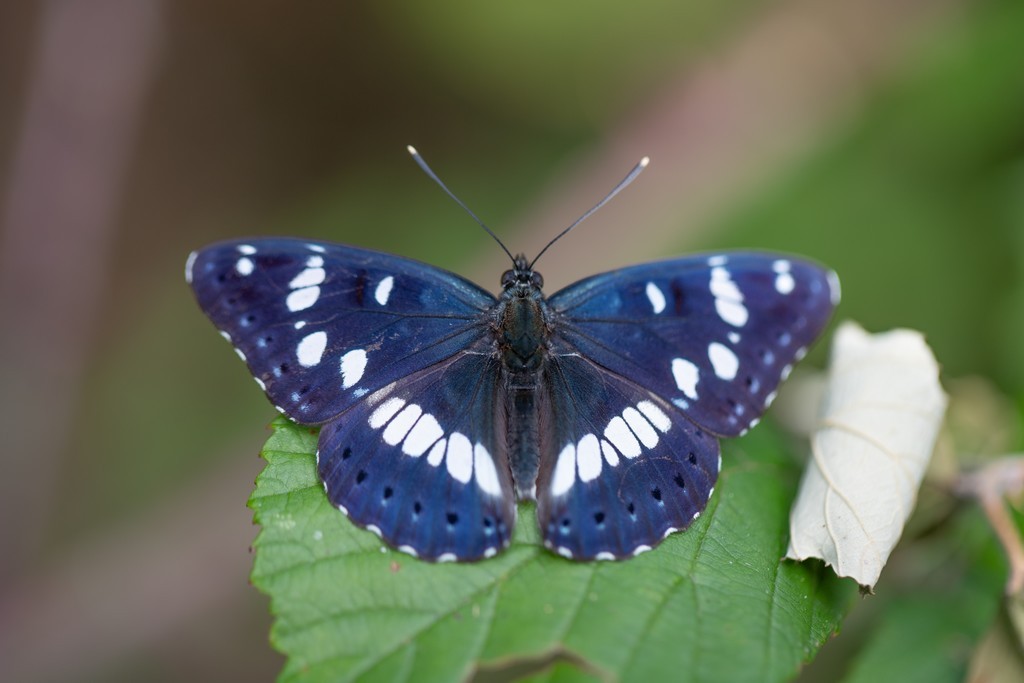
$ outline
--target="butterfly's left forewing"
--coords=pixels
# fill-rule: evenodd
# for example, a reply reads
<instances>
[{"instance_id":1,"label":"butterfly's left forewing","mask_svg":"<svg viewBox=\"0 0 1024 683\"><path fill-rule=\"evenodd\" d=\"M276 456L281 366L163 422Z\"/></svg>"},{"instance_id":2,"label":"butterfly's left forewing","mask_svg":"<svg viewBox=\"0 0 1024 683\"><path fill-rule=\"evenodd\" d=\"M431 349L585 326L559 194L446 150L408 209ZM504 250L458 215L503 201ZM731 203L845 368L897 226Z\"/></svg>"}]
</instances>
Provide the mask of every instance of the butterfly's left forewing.
<instances>
[{"instance_id":1,"label":"butterfly's left forewing","mask_svg":"<svg viewBox=\"0 0 1024 683\"><path fill-rule=\"evenodd\" d=\"M472 283L439 269L404 258L348 246L291 239L255 239L217 243L192 255L185 272L202 310L232 344L270 400L291 419L304 424L323 424L376 390L461 352L488 334L484 315L495 303L494 297Z\"/></svg>"}]
</instances>

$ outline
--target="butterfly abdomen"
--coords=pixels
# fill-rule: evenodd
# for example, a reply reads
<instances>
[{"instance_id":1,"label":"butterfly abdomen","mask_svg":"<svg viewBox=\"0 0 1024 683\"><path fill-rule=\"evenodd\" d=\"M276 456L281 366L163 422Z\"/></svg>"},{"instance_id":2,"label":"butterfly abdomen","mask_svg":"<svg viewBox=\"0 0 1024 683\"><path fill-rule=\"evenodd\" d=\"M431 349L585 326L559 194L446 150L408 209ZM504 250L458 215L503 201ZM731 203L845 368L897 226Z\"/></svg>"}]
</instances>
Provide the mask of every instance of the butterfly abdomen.
<instances>
[{"instance_id":1,"label":"butterfly abdomen","mask_svg":"<svg viewBox=\"0 0 1024 683\"><path fill-rule=\"evenodd\" d=\"M507 393L507 429L510 465L518 499L534 499L535 485L539 464L539 440L538 405L544 365L547 357L547 338L546 305L539 289L527 283L505 289L496 317L497 346L501 358L503 378Z\"/></svg>"}]
</instances>

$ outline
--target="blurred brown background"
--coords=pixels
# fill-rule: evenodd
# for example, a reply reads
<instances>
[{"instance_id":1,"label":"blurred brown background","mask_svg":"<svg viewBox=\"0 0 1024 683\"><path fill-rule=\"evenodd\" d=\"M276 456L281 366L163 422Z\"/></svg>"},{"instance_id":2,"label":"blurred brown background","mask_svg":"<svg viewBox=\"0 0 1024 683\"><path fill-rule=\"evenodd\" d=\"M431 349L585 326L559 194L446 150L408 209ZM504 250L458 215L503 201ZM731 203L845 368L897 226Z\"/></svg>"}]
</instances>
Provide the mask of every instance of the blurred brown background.
<instances>
[{"instance_id":1,"label":"blurred brown background","mask_svg":"<svg viewBox=\"0 0 1024 683\"><path fill-rule=\"evenodd\" d=\"M1024 15L1019 2L795 0L774 3L677 1L524 3L289 3L183 0L53 0L0 4L0 675L2 681L270 680L282 663L267 643L268 601L247 585L253 527L245 505L272 410L192 302L181 272L188 252L216 239L253 234L301 235L380 248L452 269L496 290L504 254L408 160L404 145L414 143L445 181L515 250L531 254L603 195L645 154L653 163L634 185L548 254L540 264L550 291L589 273L696 248L764 247L803 252L838 268L846 297L841 313L875 329L899 324L926 331L948 373L985 373L1015 397L1024 385L1019 333L1024 333Z\"/></svg>"}]
</instances>

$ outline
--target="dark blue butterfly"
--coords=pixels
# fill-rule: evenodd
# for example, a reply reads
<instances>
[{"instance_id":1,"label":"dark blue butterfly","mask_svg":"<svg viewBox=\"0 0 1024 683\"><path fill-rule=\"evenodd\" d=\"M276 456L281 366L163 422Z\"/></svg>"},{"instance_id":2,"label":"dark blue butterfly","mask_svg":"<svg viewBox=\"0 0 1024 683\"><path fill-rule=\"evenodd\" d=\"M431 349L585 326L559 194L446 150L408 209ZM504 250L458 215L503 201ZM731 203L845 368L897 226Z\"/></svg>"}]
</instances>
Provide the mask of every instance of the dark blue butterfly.
<instances>
[{"instance_id":1,"label":"dark blue butterfly","mask_svg":"<svg viewBox=\"0 0 1024 683\"><path fill-rule=\"evenodd\" d=\"M454 274L400 257L348 246L291 239L256 239L216 244L190 256L185 271L202 309L235 348L277 409L299 424L320 425L318 471L330 501L355 521L402 551L433 561L467 561L493 556L509 543L516 517L516 499L534 499L545 546L576 560L625 558L649 549L673 532L687 527L707 505L720 469L719 437L739 436L757 422L790 369L824 328L840 295L835 274L807 261L773 254L729 253L686 257L630 267L588 278L544 298L541 277L521 255L504 275L499 298Z\"/></svg>"}]
</instances>

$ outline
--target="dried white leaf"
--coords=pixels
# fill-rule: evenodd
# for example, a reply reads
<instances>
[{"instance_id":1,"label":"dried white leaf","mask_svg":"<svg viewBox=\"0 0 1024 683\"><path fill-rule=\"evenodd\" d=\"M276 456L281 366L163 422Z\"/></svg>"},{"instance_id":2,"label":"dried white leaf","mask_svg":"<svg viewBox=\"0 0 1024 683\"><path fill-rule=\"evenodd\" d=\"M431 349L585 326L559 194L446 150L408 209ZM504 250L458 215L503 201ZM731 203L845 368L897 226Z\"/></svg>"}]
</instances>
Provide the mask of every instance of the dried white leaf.
<instances>
[{"instance_id":1,"label":"dried white leaf","mask_svg":"<svg viewBox=\"0 0 1024 683\"><path fill-rule=\"evenodd\" d=\"M811 439L812 453L790 516L790 542L786 557L793 559L821 558L841 576L850 576L865 586L874 586L912 511L920 483L930 458L948 399L939 384L937 361L919 332L898 330L872 335L849 321L836 331L820 422Z\"/></svg>"}]
</instances>

